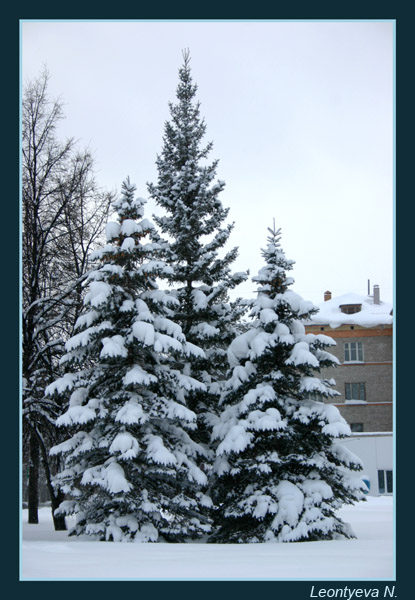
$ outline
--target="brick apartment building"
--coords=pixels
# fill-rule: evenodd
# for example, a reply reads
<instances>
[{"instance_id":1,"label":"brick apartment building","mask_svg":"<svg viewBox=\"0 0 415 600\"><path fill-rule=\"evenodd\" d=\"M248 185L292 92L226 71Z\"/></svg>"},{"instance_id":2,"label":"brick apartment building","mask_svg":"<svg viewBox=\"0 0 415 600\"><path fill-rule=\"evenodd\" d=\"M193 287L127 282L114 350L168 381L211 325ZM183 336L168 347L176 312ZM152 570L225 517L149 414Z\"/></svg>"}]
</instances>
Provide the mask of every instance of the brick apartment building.
<instances>
[{"instance_id":1,"label":"brick apartment building","mask_svg":"<svg viewBox=\"0 0 415 600\"><path fill-rule=\"evenodd\" d=\"M333 339L337 344L329 351L339 359L340 365L336 368L323 369L321 373L322 377L335 379L337 391L342 395L325 401L335 404L354 432L384 432L393 430L393 317L392 304L380 301L380 291L378 286L373 287L373 296L364 296L356 294L347 294L333 299L330 291L324 293L324 303L318 305L319 311L305 324L307 333L327 335Z\"/></svg>"}]
</instances>

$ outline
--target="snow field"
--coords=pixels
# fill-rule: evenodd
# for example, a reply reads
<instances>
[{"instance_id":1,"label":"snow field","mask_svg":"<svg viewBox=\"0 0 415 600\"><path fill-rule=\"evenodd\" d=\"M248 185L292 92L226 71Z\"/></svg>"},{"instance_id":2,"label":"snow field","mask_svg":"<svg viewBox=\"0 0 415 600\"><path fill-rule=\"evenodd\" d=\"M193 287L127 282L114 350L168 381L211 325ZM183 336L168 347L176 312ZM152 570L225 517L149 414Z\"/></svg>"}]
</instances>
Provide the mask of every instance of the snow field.
<instances>
[{"instance_id":1,"label":"snow field","mask_svg":"<svg viewBox=\"0 0 415 600\"><path fill-rule=\"evenodd\" d=\"M280 580L317 580L340 579L360 580L365 579L385 580L394 578L393 497L367 497L367 501L339 510L339 516L351 525L358 539L295 543L244 544L152 544L97 542L67 536L67 532L54 532L50 508L40 508L40 525L27 525L27 510L23 510L22 521L21 580L61 579L68 580L108 580L112 579L161 580L253 580L257 579Z\"/></svg>"}]
</instances>

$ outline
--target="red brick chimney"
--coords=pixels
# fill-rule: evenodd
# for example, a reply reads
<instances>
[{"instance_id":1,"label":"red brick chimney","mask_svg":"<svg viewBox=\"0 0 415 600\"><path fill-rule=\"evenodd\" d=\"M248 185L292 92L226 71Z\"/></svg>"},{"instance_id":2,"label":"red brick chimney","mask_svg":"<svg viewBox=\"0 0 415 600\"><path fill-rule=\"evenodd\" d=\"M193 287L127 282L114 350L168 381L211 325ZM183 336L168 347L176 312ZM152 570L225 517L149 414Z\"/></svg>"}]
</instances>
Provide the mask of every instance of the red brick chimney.
<instances>
[{"instance_id":1,"label":"red brick chimney","mask_svg":"<svg viewBox=\"0 0 415 600\"><path fill-rule=\"evenodd\" d=\"M325 302L330 300L332 299L332 295L331 291L325 291L324 294L324 300Z\"/></svg>"}]
</instances>

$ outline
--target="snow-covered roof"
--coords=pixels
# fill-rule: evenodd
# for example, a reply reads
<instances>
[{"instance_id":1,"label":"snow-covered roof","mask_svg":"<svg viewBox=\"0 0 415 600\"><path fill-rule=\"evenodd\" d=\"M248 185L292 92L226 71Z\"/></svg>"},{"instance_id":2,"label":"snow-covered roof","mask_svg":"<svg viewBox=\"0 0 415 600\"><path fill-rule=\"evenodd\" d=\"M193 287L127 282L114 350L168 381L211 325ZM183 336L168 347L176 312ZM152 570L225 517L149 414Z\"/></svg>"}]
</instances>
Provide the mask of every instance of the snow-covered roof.
<instances>
[{"instance_id":1,"label":"snow-covered roof","mask_svg":"<svg viewBox=\"0 0 415 600\"><path fill-rule=\"evenodd\" d=\"M374 327L380 325L388 325L393 323L392 311L393 307L391 303L379 301L381 302L375 305L372 296L365 296L353 293L349 293L328 300L317 305L319 312L311 316L306 324L310 325L314 324L329 325L332 329L345 324L359 325L363 327ZM339 307L343 305L361 305L361 310L352 314L344 314Z\"/></svg>"}]
</instances>

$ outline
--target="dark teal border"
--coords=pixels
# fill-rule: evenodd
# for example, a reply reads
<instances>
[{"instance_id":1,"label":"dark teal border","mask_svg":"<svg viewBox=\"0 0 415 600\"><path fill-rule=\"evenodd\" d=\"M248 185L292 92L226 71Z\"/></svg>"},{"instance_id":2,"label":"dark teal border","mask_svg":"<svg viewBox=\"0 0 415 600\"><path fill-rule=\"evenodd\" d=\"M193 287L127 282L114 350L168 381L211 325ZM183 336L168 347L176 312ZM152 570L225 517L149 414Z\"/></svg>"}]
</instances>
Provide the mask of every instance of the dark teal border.
<instances>
[{"instance_id":1,"label":"dark teal border","mask_svg":"<svg viewBox=\"0 0 415 600\"><path fill-rule=\"evenodd\" d=\"M396 20L396 418L399 435L397 436L397 578L396 591L398 598L409 597L411 592L413 492L409 489L412 481L412 418L415 409L408 374L412 372L412 336L408 302L412 292L412 273L408 263L412 257L412 220L408 210L413 201L413 185L409 186L408 174L414 170L405 168L413 160L413 142L409 148L409 136L411 135L413 97L408 84L412 83L413 27L412 13L402 0L393 2L350 1L342 5L331 2L295 3L279 7L269 2L225 7L222 2L205 6L193 2L151 6L147 4L120 2L106 7L103 3L72 2L69 5L53 2L25 3L3 9L3 123L6 134L3 140L2 400L5 411L2 412L3 468L6 469L2 478L3 554L6 594L28 594L34 599L57 593L61 599L80 593L104 598L119 592L113 588L123 583L121 593L149 594L163 600L177 594L184 599L259 594L271 597L309 599L311 585L325 587L324 582L245 581L162 582L110 581L110 582L19 582L19 20L108 19L108 20L139 19L162 20ZM391 581L328 581L326 587L362 587L366 589L394 584Z\"/></svg>"}]
</instances>

